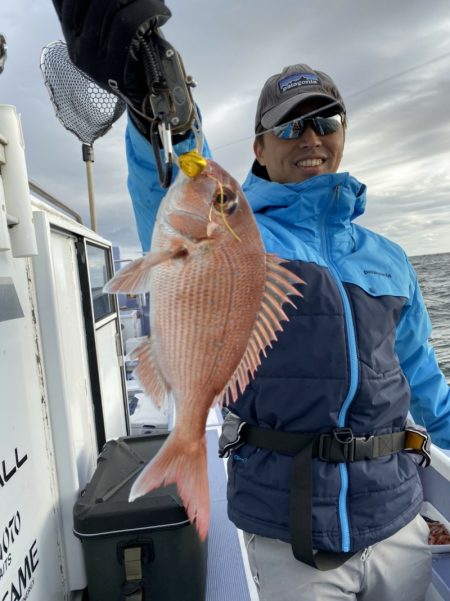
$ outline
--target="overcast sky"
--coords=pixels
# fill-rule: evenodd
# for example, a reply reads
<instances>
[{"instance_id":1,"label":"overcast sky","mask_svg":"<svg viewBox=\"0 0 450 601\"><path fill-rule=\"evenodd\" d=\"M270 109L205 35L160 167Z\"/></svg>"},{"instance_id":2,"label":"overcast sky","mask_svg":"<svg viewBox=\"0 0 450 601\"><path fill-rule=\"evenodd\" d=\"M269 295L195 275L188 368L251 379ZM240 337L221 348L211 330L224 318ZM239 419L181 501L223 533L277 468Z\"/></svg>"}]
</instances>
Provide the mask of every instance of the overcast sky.
<instances>
[{"instance_id":1,"label":"overcast sky","mask_svg":"<svg viewBox=\"0 0 450 601\"><path fill-rule=\"evenodd\" d=\"M267 78L289 64L302 62L331 74L347 104L349 122L342 171L349 171L369 187L366 214L357 221L401 244L409 255L450 252L450 2L446 0L282 0L166 0L174 15L164 27L164 34L183 56L186 71L199 83L194 95L203 112L205 131L217 161L242 182L251 164L254 115L259 90ZM0 0L0 30L8 40L8 59L0 81L0 103L16 105L22 117L29 177L78 211L89 225L85 171L79 140L57 121L39 69L41 48L62 36L51 0ZM124 255L134 256L139 249L131 205L126 185L127 172L124 148L125 117L121 118L107 135L95 142L95 178L99 233L124 249Z\"/></svg>"}]
</instances>

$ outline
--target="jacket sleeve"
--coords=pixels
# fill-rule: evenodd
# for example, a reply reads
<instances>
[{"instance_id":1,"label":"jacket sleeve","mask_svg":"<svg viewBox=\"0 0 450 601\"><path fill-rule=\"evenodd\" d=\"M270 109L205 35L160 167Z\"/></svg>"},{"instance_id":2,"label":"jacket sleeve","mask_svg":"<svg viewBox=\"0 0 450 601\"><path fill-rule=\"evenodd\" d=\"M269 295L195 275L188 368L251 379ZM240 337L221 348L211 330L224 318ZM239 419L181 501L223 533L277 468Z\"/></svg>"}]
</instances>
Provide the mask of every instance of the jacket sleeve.
<instances>
[{"instance_id":1,"label":"jacket sleeve","mask_svg":"<svg viewBox=\"0 0 450 601\"><path fill-rule=\"evenodd\" d=\"M157 213L161 200L166 192L160 185L158 173L152 146L149 142L139 131L129 118L126 133L126 152L128 167L128 188L132 201L139 238L143 252L147 252L150 247L152 233ZM196 144L193 133L190 137L177 144L174 149L178 156L195 148ZM206 139L203 148L203 156L212 157ZM174 166L174 178L179 169Z\"/></svg>"},{"instance_id":2,"label":"jacket sleeve","mask_svg":"<svg viewBox=\"0 0 450 601\"><path fill-rule=\"evenodd\" d=\"M402 369L409 383L411 390L411 413L416 423L425 426L431 437L433 443L443 448L450 449L450 390L444 375L439 367L434 349L429 342L431 331L431 323L413 267L407 262L411 275L411 295L403 310L401 318L397 328L396 349Z\"/></svg>"}]
</instances>

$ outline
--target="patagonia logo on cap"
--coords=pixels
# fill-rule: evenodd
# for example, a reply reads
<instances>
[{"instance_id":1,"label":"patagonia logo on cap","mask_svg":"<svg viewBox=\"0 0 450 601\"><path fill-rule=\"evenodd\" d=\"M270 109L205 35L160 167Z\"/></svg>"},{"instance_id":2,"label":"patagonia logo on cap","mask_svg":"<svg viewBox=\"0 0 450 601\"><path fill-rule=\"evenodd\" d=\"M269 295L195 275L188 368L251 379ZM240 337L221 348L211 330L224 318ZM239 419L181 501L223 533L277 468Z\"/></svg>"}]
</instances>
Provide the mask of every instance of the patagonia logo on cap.
<instances>
[{"instance_id":1,"label":"patagonia logo on cap","mask_svg":"<svg viewBox=\"0 0 450 601\"><path fill-rule=\"evenodd\" d=\"M318 78L315 74L307 73L297 73L288 76L279 81L278 84L281 93L283 93L297 87L308 86L312 85L317 86L321 84Z\"/></svg>"}]
</instances>

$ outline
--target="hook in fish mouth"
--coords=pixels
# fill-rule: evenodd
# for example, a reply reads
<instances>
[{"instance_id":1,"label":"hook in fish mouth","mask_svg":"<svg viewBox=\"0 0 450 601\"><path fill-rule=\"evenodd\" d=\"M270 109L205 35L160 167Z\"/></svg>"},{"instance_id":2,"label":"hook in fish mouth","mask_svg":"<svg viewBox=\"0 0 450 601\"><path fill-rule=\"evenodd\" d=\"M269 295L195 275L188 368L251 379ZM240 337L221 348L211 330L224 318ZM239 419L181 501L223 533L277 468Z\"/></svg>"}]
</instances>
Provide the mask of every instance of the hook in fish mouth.
<instances>
[{"instance_id":1,"label":"hook in fish mouth","mask_svg":"<svg viewBox=\"0 0 450 601\"><path fill-rule=\"evenodd\" d=\"M179 165L180 168L184 174L191 178L194 178L201 174L204 171L208 164L206 159L200 155L196 149L191 151L183 154L178 157Z\"/></svg>"}]
</instances>

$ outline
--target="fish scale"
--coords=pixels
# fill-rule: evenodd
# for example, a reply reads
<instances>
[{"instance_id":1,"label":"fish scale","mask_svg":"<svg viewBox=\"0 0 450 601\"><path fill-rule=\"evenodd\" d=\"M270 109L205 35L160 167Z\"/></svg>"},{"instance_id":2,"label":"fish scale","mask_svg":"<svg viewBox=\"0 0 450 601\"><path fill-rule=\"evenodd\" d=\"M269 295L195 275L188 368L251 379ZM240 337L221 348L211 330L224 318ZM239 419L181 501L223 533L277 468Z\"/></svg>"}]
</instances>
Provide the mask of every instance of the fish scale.
<instances>
[{"instance_id":1,"label":"fish scale","mask_svg":"<svg viewBox=\"0 0 450 601\"><path fill-rule=\"evenodd\" d=\"M206 346L212 343L209 339L209 333L202 325L207 322L214 328L223 324L216 324L218 315L214 318L210 309L218 306L220 295L227 297L229 293L225 281L219 291L219 286L209 286L208 274L196 269L187 271L185 278L190 286L183 289L185 298L174 298L170 291L166 294L161 290L161 298L168 299L161 307L155 306L155 314L161 315L157 322L152 329L155 335L161 336L161 346L166 349L171 358L166 359L165 364L170 365L172 382L181 381L186 390L191 390L194 376L204 383L211 370L211 349ZM175 354L178 348L191 349L189 354ZM178 328L171 328L170 323L178 323ZM177 312L177 322L174 321L174 312ZM199 348L207 351L200 353L196 352ZM207 286L201 284L203 279L207 282ZM216 307L215 313L220 314Z\"/></svg>"},{"instance_id":2,"label":"fish scale","mask_svg":"<svg viewBox=\"0 0 450 601\"><path fill-rule=\"evenodd\" d=\"M108 292L150 293L150 311L151 337L138 346L134 353L138 361L136 373L149 397L159 406L170 393L176 404L176 424L168 439L154 459L146 466L133 485L130 495L130 501L162 485L175 482L190 520L195 522L201 539L205 539L209 521L209 497L205 437L205 428L209 409L215 402L226 403L234 401L252 378L268 345L272 346L287 317L281 306L293 296L302 296L295 286L305 282L281 265L282 259L265 253L254 216L238 183L216 163L208 159L205 169L193 178L186 177L181 171L161 203L158 213L150 252L119 271L104 289Z\"/></svg>"},{"instance_id":3,"label":"fish scale","mask_svg":"<svg viewBox=\"0 0 450 601\"><path fill-rule=\"evenodd\" d=\"M192 269L187 268L182 293L178 290L178 297L174 297L170 267L160 266L161 274L157 277L159 297L165 301L154 307L154 314L158 316L157 323L152 325L153 336L166 336L165 340L161 339L161 348L166 349L171 358L164 361L164 365L170 365L172 382L181 381L186 392L191 390L193 378L197 380L196 384L202 387L207 385L217 363L227 365L230 355L236 353L237 338L243 327L247 324L247 331L240 343L242 348L239 352L243 354L259 307L257 302L253 302L253 308L248 298L249 288L246 284L254 271L254 266L250 264L241 267L238 279L233 272L233 257L223 258L228 253L226 248L215 253L222 256L211 256L208 262L192 262ZM174 323L174 311L178 306L177 328L171 328L169 324ZM176 349L181 348L191 349L191 354L177 354ZM261 290L263 286L265 267L262 261L261 277ZM245 309L251 312L253 317L249 320L246 313L241 313ZM162 287L168 287L167 293Z\"/></svg>"}]
</instances>

